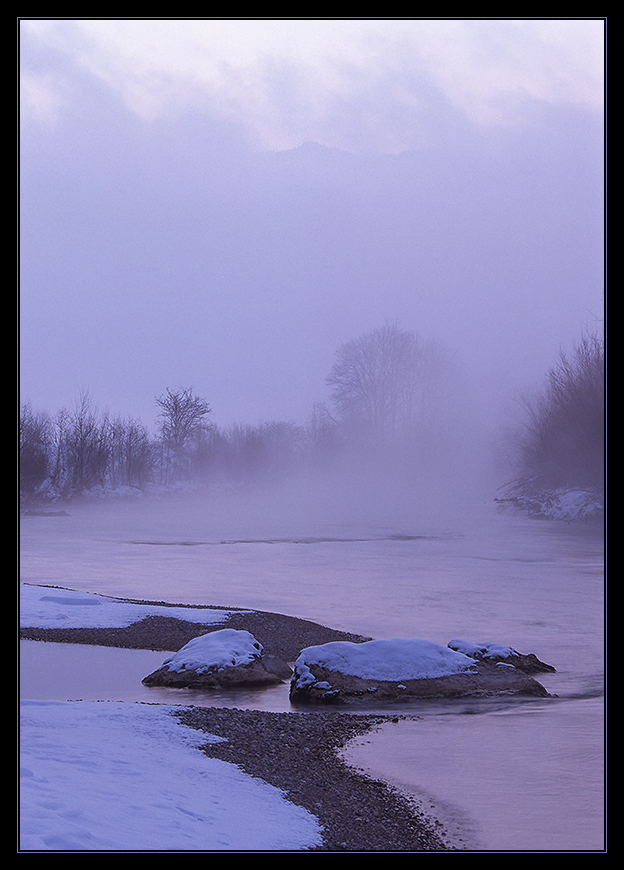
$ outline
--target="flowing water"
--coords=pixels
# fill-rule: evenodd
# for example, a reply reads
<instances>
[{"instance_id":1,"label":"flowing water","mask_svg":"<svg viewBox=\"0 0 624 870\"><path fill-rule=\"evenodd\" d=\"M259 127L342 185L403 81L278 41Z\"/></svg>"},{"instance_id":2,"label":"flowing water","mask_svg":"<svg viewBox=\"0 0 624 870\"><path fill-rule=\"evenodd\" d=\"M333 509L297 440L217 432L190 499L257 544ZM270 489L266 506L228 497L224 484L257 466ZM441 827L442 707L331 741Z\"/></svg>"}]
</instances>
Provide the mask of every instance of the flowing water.
<instances>
[{"instance_id":1,"label":"flowing water","mask_svg":"<svg viewBox=\"0 0 624 870\"><path fill-rule=\"evenodd\" d=\"M349 763L397 786L442 823L450 842L471 850L599 850L604 848L604 716L604 565L602 532L589 527L543 522L498 513L486 502L449 519L432 511L426 519L399 517L383 524L360 519L355 523L326 511L322 523L293 508L286 520L266 504L258 510L218 501L212 505L172 500L166 503L99 505L68 509L69 517L24 517L21 524L21 581L93 592L115 597L265 610L290 615L375 638L418 637L446 644L451 638L508 644L554 665L558 672L537 677L554 697L535 700L461 701L411 706L409 718L390 723L350 744L344 752ZM171 693L144 689L139 680L162 662L163 654L96 648L76 656L72 646L23 643L21 687L23 696L171 701ZM174 703L201 703L274 710L289 709L287 686L270 690L202 696L177 692ZM110 662L119 664L128 684L109 683Z\"/></svg>"}]
</instances>

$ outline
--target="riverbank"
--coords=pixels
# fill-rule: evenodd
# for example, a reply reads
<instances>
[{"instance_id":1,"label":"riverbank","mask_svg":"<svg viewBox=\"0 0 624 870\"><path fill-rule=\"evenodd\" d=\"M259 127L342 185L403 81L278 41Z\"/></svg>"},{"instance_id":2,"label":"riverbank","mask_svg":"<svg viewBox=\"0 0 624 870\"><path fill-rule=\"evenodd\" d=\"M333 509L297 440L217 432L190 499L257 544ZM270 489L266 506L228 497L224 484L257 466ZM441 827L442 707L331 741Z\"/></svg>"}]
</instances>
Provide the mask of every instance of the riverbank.
<instances>
[{"instance_id":1,"label":"riverbank","mask_svg":"<svg viewBox=\"0 0 624 870\"><path fill-rule=\"evenodd\" d=\"M604 490L586 490L562 488L555 489L533 490L529 484L509 487L508 497L494 498L495 503L501 508L511 509L533 518L570 523L586 523L600 527L604 524L605 502Z\"/></svg>"},{"instance_id":2,"label":"riverbank","mask_svg":"<svg viewBox=\"0 0 624 870\"><path fill-rule=\"evenodd\" d=\"M211 744L205 748L206 754L241 766L245 772L281 789L290 801L305 808L318 818L323 828L323 845L318 851L390 852L395 851L448 851L447 847L436 831L435 823L420 816L407 800L384 783L372 780L347 767L336 754L352 737L363 735L389 719L381 716L358 716L331 712L279 713L217 708L189 708L177 714L183 723L197 729L226 738L227 742Z\"/></svg>"},{"instance_id":3,"label":"riverbank","mask_svg":"<svg viewBox=\"0 0 624 870\"><path fill-rule=\"evenodd\" d=\"M186 725L203 732L225 738L224 742L207 744L203 750L207 755L236 765L246 772L282 790L291 802L310 811L323 826L323 844L318 851L450 851L434 821L421 816L406 798L382 782L371 780L343 763L338 756L339 751L352 737L364 735L384 723L399 721L400 717L356 715L325 711L277 713L226 708L187 707L174 713ZM223 627L244 628L252 632L267 651L292 662L302 648L335 640L364 640L368 639L284 615L254 611L229 611L226 622L191 623L162 616L151 616L124 628L21 628L20 637L31 640L153 650L176 650L201 633Z\"/></svg>"}]
</instances>

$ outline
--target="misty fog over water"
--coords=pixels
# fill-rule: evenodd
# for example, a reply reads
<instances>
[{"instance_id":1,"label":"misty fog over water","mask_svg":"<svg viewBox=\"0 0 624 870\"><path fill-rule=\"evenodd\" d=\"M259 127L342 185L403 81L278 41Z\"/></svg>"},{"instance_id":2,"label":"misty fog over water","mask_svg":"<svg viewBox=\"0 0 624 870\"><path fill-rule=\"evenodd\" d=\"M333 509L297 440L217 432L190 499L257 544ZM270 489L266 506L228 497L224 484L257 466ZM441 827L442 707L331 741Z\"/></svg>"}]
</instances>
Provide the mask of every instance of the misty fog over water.
<instances>
[{"instance_id":1,"label":"misty fog over water","mask_svg":"<svg viewBox=\"0 0 624 870\"><path fill-rule=\"evenodd\" d=\"M334 424L362 422L334 398L331 380L344 349L386 329L417 342L420 398L410 398L410 450L402 461L383 444L374 457L356 450L343 487L360 509L379 498L378 477L409 489L425 481L430 498L455 501L458 488L500 485L513 476L513 440L522 424L523 400L538 392L561 349L569 353L583 335L603 332L603 38L601 22L342 21L40 21L21 22L20 229L20 402L56 430L48 464L58 468L78 447L60 438L73 424L80 439L87 423L106 421L105 444L94 447L109 455L162 435L159 400L189 390L209 408L201 461L237 463L229 454L245 449L247 466L281 440L287 453L307 437L317 451ZM168 461L151 457L149 475L106 470L108 486L172 483ZM51 489L64 495L102 484L100 469L90 479L80 471ZM338 470L313 466L303 474L341 476L343 455ZM463 74L455 79L441 74L450 60Z\"/></svg>"}]
</instances>

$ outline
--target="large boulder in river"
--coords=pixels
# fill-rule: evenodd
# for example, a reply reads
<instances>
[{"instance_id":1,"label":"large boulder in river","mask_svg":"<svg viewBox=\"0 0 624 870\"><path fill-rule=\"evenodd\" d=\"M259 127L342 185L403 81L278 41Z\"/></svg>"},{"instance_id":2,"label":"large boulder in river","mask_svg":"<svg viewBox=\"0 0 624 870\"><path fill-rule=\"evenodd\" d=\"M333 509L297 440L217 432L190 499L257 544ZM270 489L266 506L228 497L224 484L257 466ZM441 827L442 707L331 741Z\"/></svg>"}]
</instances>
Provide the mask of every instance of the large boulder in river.
<instances>
[{"instance_id":1,"label":"large boulder in river","mask_svg":"<svg viewBox=\"0 0 624 870\"><path fill-rule=\"evenodd\" d=\"M194 638L169 659L157 670L142 680L145 686L162 686L176 688L208 689L221 687L254 686L280 683L290 678L292 671L288 665L275 656L264 654L262 646L249 631L229 629L222 629Z\"/></svg>"},{"instance_id":2,"label":"large boulder in river","mask_svg":"<svg viewBox=\"0 0 624 870\"><path fill-rule=\"evenodd\" d=\"M479 661L463 653L430 641L415 639L376 640L363 643L333 642L303 650L295 663L290 686L290 698L293 703L316 704L346 704L390 702L419 698L446 698L511 694L539 696L548 696L547 690L529 675L506 663Z\"/></svg>"}]
</instances>

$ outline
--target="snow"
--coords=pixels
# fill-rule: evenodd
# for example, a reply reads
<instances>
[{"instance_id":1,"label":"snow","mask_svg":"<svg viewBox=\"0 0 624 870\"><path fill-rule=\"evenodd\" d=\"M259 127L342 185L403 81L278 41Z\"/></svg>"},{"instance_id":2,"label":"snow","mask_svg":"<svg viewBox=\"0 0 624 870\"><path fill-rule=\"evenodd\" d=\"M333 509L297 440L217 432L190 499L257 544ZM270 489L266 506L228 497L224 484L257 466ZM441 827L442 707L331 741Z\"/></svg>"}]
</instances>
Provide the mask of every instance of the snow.
<instances>
[{"instance_id":1,"label":"snow","mask_svg":"<svg viewBox=\"0 0 624 870\"><path fill-rule=\"evenodd\" d=\"M183 725L171 714L175 707L117 702L53 702L25 700L21 704L20 790L20 847L22 851L127 850L153 851L164 850L300 850L322 844L319 821L305 809L288 802L280 790L248 775L234 765L203 755L198 746L219 740Z\"/></svg>"},{"instance_id":2,"label":"snow","mask_svg":"<svg viewBox=\"0 0 624 870\"><path fill-rule=\"evenodd\" d=\"M54 628L117 628L126 627L149 616L163 616L203 624L222 623L230 613L226 610L161 606L146 604L136 604L95 594L55 588L20 584L20 623L21 627Z\"/></svg>"},{"instance_id":3,"label":"snow","mask_svg":"<svg viewBox=\"0 0 624 870\"><path fill-rule=\"evenodd\" d=\"M309 672L310 665L317 665L330 670L366 679L395 681L434 678L455 674L468 670L476 665L473 658L435 642L419 639L394 639L390 640L374 640L359 644L339 641L310 647L303 650L295 663L295 672L299 682L314 681L314 677Z\"/></svg>"},{"instance_id":4,"label":"snow","mask_svg":"<svg viewBox=\"0 0 624 870\"><path fill-rule=\"evenodd\" d=\"M604 506L601 496L591 491L577 490L558 490L546 498L545 513L553 518L566 520L579 519L589 519L602 516L604 512Z\"/></svg>"},{"instance_id":5,"label":"snow","mask_svg":"<svg viewBox=\"0 0 624 870\"><path fill-rule=\"evenodd\" d=\"M198 747L223 739L184 726L172 714L176 708L168 705L97 701L46 701L24 698L20 705L20 851L165 851L300 851L322 844L322 829L316 817L287 800L281 790L248 775L237 766L205 756ZM135 605L101 596L22 584L20 608L22 625L44 627L114 627L126 625L152 614L174 615L189 621L219 621L225 611ZM238 647L241 655L250 649L248 640Z\"/></svg>"},{"instance_id":6,"label":"snow","mask_svg":"<svg viewBox=\"0 0 624 870\"><path fill-rule=\"evenodd\" d=\"M199 673L210 669L223 668L248 664L258 658L263 648L250 632L242 630L222 629L193 639L169 659L164 662L169 671L178 673L187 669L192 669Z\"/></svg>"},{"instance_id":7,"label":"snow","mask_svg":"<svg viewBox=\"0 0 624 870\"><path fill-rule=\"evenodd\" d=\"M604 519L604 493L593 490L586 490L560 488L525 494L518 494L511 498L501 500L510 502L516 507L527 511L532 517L540 517L568 522L579 521L598 521Z\"/></svg>"},{"instance_id":8,"label":"snow","mask_svg":"<svg viewBox=\"0 0 624 870\"><path fill-rule=\"evenodd\" d=\"M507 658L520 655L517 651L510 646L503 645L495 643L477 643L456 639L450 641L448 645L451 649L462 653L472 658L481 659Z\"/></svg>"}]
</instances>

